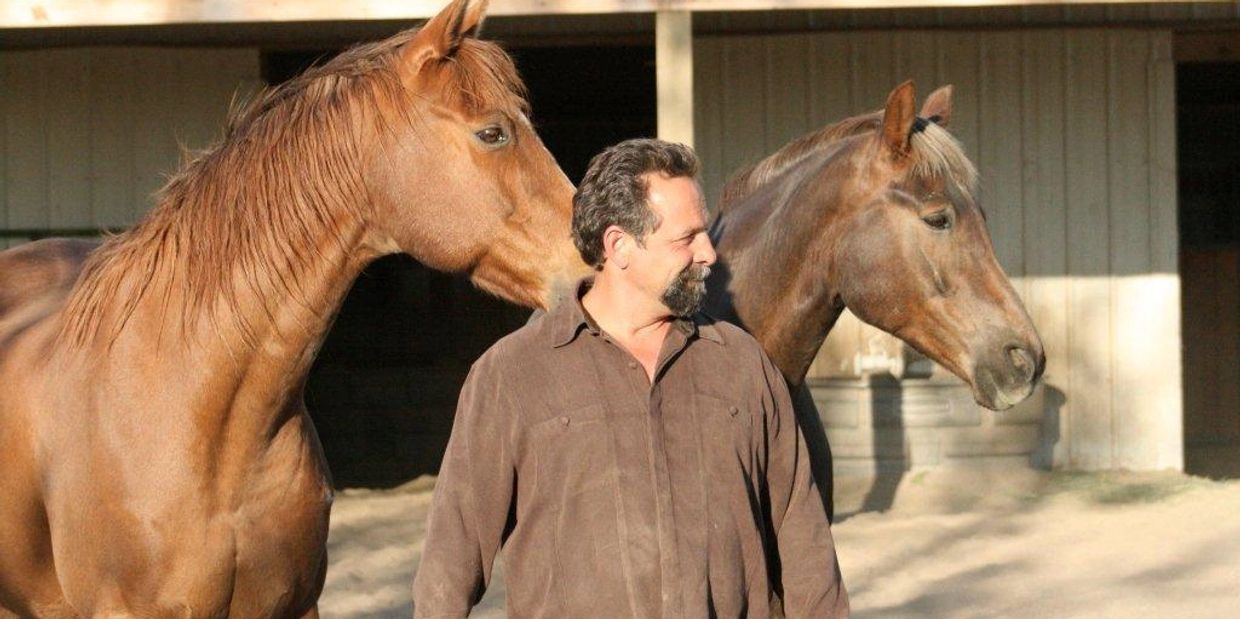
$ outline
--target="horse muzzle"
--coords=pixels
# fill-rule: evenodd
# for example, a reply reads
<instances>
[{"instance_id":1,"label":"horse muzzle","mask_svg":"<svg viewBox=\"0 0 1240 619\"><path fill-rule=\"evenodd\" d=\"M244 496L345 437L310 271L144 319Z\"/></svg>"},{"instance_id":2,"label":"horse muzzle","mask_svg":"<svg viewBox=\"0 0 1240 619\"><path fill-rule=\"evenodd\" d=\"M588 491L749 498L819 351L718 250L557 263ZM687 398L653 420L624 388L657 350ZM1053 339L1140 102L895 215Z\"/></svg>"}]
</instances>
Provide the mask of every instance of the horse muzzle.
<instances>
[{"instance_id":1,"label":"horse muzzle","mask_svg":"<svg viewBox=\"0 0 1240 619\"><path fill-rule=\"evenodd\" d=\"M992 410L1000 411L1008 409L1028 398L1045 369L1045 353L1039 340L1030 342L1007 344L988 356L974 368L972 385L975 399L979 404Z\"/></svg>"}]
</instances>

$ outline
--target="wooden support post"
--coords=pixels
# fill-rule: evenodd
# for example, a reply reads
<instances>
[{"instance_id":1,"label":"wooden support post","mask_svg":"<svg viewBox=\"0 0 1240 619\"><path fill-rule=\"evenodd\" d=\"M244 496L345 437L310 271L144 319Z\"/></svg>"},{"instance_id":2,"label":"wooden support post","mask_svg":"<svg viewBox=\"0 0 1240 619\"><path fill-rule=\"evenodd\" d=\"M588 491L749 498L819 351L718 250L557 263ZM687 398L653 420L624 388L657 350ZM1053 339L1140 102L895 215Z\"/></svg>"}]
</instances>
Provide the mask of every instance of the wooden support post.
<instances>
[{"instance_id":1,"label":"wooden support post","mask_svg":"<svg viewBox=\"0 0 1240 619\"><path fill-rule=\"evenodd\" d=\"M658 137L664 140L682 143L692 147L694 142L693 59L692 13L683 11L659 11L656 15L656 60Z\"/></svg>"}]
</instances>

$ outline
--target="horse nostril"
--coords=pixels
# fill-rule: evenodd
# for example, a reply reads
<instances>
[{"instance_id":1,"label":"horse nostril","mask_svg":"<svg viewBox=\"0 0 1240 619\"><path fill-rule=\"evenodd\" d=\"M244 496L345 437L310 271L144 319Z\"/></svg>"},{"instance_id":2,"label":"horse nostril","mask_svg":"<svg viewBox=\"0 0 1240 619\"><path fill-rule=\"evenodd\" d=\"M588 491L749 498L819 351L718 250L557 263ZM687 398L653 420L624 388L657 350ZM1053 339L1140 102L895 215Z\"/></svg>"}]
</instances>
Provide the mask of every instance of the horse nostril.
<instances>
[{"instance_id":1,"label":"horse nostril","mask_svg":"<svg viewBox=\"0 0 1240 619\"><path fill-rule=\"evenodd\" d=\"M1034 375L1036 370L1036 363L1032 355L1021 346L1007 346L1007 352L1010 360L1018 376L1022 382L1030 382L1034 379Z\"/></svg>"}]
</instances>

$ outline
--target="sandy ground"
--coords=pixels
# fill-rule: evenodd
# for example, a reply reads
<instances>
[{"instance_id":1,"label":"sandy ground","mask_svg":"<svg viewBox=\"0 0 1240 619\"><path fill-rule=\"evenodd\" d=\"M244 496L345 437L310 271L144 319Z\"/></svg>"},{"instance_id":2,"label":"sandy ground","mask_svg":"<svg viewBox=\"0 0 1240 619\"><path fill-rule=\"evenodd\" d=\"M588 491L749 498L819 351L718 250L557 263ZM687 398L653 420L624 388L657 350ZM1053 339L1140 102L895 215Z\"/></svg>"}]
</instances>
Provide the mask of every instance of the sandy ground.
<instances>
[{"instance_id":1,"label":"sandy ground","mask_svg":"<svg viewBox=\"0 0 1240 619\"><path fill-rule=\"evenodd\" d=\"M1123 617L1240 618L1240 481L1218 482L1175 474L1057 474L1011 469L988 472L929 471L906 473L878 479L844 479L837 488L839 520L835 527L836 544L856 618ZM425 516L430 501L429 480L422 480L394 492L346 491L337 496L329 541L331 563L320 607L323 617L411 617L411 583L422 541ZM503 618L502 573L472 617Z\"/></svg>"}]
</instances>

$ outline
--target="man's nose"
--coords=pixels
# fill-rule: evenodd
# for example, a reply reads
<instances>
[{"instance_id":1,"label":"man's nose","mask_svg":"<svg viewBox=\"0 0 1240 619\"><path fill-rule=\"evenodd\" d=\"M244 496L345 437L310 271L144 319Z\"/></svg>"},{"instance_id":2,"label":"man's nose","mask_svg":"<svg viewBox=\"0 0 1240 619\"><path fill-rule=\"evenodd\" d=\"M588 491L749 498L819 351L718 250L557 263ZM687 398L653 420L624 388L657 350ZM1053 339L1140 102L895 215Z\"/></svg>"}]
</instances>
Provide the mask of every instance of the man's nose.
<instances>
[{"instance_id":1,"label":"man's nose","mask_svg":"<svg viewBox=\"0 0 1240 619\"><path fill-rule=\"evenodd\" d=\"M716 262L717 254L709 237L703 236L699 246L695 252L695 262L707 266L711 266Z\"/></svg>"}]
</instances>

